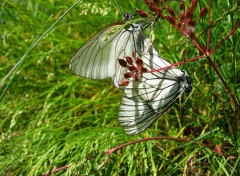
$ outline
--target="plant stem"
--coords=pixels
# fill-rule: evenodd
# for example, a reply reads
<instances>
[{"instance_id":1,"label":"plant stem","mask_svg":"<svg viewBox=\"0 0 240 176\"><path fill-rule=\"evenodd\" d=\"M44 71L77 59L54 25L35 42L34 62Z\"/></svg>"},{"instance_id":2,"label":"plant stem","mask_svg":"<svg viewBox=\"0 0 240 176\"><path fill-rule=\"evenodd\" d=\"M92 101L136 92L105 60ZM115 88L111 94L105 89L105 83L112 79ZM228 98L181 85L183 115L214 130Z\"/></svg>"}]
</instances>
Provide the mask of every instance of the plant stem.
<instances>
[{"instance_id":1,"label":"plant stem","mask_svg":"<svg viewBox=\"0 0 240 176\"><path fill-rule=\"evenodd\" d=\"M120 145L109 150L103 152L103 154L105 154L109 155L114 152L120 149L129 145L142 142L146 141L155 140L171 140L175 141L188 142L192 142L192 141L186 138L182 138L166 137L154 137L150 138L145 138L137 140L134 140ZM193 142L199 144L202 146L210 148L209 147L209 146L205 144L201 144L197 142Z\"/></svg>"},{"instance_id":2,"label":"plant stem","mask_svg":"<svg viewBox=\"0 0 240 176\"><path fill-rule=\"evenodd\" d=\"M208 33L207 38L207 45L206 50L208 53L210 49L210 45L211 31L209 27L207 33ZM208 24L212 23L211 22L211 9L212 5L211 4L211 0L208 0L209 7L208 10Z\"/></svg>"},{"instance_id":3,"label":"plant stem","mask_svg":"<svg viewBox=\"0 0 240 176\"><path fill-rule=\"evenodd\" d=\"M218 47L228 38L240 27L240 25L239 25L224 38L211 52L209 52L203 48L203 47L198 40L196 36L189 37L182 31L174 25L173 25L175 28L185 36L189 38L192 43L200 52L204 54L208 61L215 71L223 83L226 89L230 95L234 102L237 107L239 104L239 103L236 98L234 94L231 90L230 88L223 77L218 69L214 63L211 59L210 56L216 49ZM207 41L207 50L210 43L208 45L208 42L210 42L210 39L208 39L209 41ZM208 38L210 38L210 32L208 32Z\"/></svg>"},{"instance_id":4,"label":"plant stem","mask_svg":"<svg viewBox=\"0 0 240 176\"><path fill-rule=\"evenodd\" d=\"M49 172L49 173L44 174L41 176L50 176L50 175L58 172L62 170L65 170L70 166L66 165L62 167L61 167Z\"/></svg>"}]
</instances>

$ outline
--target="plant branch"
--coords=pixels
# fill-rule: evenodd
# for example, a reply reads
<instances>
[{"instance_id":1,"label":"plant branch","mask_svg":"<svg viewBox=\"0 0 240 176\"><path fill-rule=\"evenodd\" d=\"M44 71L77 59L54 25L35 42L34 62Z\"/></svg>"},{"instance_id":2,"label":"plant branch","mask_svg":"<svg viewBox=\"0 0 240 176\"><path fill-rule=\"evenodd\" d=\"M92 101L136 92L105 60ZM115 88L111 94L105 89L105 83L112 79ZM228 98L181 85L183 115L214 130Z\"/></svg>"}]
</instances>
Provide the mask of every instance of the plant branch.
<instances>
[{"instance_id":1,"label":"plant branch","mask_svg":"<svg viewBox=\"0 0 240 176\"><path fill-rule=\"evenodd\" d=\"M151 138L145 138L137 140L134 140L120 145L109 150L103 152L103 154L105 154L109 155L114 152L120 149L130 145L146 141L155 140L171 140L176 141L187 142L191 142L196 143L202 146L210 148L208 145L199 143L195 141L190 140L186 138L182 138L166 137L153 137Z\"/></svg>"},{"instance_id":2,"label":"plant branch","mask_svg":"<svg viewBox=\"0 0 240 176\"><path fill-rule=\"evenodd\" d=\"M218 69L214 63L211 59L210 55L228 38L240 27L239 25L226 36L210 53L208 50L210 46L210 28L208 31L207 47L206 51L200 43L198 39L195 35L190 36L186 33L180 28L179 29L177 25L173 25L178 31L188 38L189 38L193 45L203 54L204 54L207 59L209 63L213 68L216 73L221 80L228 93L229 93L235 104L237 107L239 104L239 103L236 98L234 94L231 90L230 88L223 77ZM209 21L210 23L210 19L209 17Z\"/></svg>"},{"instance_id":3,"label":"plant branch","mask_svg":"<svg viewBox=\"0 0 240 176\"><path fill-rule=\"evenodd\" d=\"M210 44L211 34L211 30L212 29L208 28L207 35L207 44L206 51L209 52L210 48ZM212 23L211 22L211 11L212 5L211 4L211 0L208 0L209 7L208 12L208 24Z\"/></svg>"},{"instance_id":4,"label":"plant branch","mask_svg":"<svg viewBox=\"0 0 240 176\"><path fill-rule=\"evenodd\" d=\"M206 57L203 55L202 56L198 56L193 58L178 62L165 67L152 70L148 71L148 73L156 72L160 72L158 71L169 69L179 65L181 65L185 63L192 62Z\"/></svg>"},{"instance_id":5,"label":"plant branch","mask_svg":"<svg viewBox=\"0 0 240 176\"><path fill-rule=\"evenodd\" d=\"M216 49L218 48L229 38L240 28L240 22L231 32L218 43L209 53L210 55L215 52Z\"/></svg>"},{"instance_id":6,"label":"plant branch","mask_svg":"<svg viewBox=\"0 0 240 176\"><path fill-rule=\"evenodd\" d=\"M66 165L62 167L61 167L49 172L49 173L44 174L41 176L50 176L50 175L58 172L62 170L65 170L70 166Z\"/></svg>"}]
</instances>

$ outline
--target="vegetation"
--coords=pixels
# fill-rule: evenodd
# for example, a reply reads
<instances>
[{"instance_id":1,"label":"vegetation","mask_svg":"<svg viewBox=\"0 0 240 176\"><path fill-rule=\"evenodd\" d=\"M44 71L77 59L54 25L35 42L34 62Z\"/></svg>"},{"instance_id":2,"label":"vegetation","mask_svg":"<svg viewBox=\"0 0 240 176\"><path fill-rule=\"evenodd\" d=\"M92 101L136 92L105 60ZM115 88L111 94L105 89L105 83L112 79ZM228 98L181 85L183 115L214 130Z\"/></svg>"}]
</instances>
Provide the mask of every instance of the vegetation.
<instances>
[{"instance_id":1,"label":"vegetation","mask_svg":"<svg viewBox=\"0 0 240 176\"><path fill-rule=\"evenodd\" d=\"M169 18L159 18L154 27L155 37L154 43L162 57L172 63L186 60L179 68L187 71L192 78L193 88L192 93L183 95L175 105L166 112L162 117L143 133L133 136L126 135L123 129L119 125L117 120L122 91L113 86L110 79L104 80L92 80L72 75L68 69L69 61L74 52L95 33L112 23L122 19L122 15L120 10L113 1L104 0L100 1L82 1L74 6L75 0L61 1L54 0L44 1L39 0L17 1L3 0L0 5L0 33L1 37L0 58L0 103L0 175L50 175L51 170L56 175L240 175L240 108L238 101L240 94L240 37L239 28L240 6L237 0L217 1L200 0L194 12L194 19L196 23L194 36L189 36L174 27L175 23ZM135 8L143 9L151 13L145 1L134 0L130 1L118 1L123 12L135 13ZM207 45L211 49L217 47L208 57L190 62L186 61L204 54L193 44L196 39L208 52ZM170 6L177 16L180 12L179 1L168 0L165 5ZM200 10L206 5L211 16L199 17ZM217 68L225 81L225 87L213 66ZM164 9L162 13L172 16L171 10ZM193 2L185 1L186 9ZM151 32L149 27L145 33ZM208 31L212 33L208 39ZM226 85L232 93L226 90ZM215 64L210 64L210 60Z\"/></svg>"}]
</instances>

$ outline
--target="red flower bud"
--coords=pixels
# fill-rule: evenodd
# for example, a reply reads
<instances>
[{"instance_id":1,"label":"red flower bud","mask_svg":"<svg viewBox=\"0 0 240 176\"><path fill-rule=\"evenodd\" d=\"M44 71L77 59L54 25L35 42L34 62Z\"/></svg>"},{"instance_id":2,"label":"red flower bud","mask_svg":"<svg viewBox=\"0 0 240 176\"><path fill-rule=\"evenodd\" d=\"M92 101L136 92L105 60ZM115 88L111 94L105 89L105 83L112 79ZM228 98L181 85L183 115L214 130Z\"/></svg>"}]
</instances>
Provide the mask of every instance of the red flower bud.
<instances>
[{"instance_id":1,"label":"red flower bud","mask_svg":"<svg viewBox=\"0 0 240 176\"><path fill-rule=\"evenodd\" d=\"M129 71L134 72L138 69L134 66L129 66L128 69Z\"/></svg>"},{"instance_id":2,"label":"red flower bud","mask_svg":"<svg viewBox=\"0 0 240 176\"><path fill-rule=\"evenodd\" d=\"M197 5L197 0L192 0L192 1L189 7L189 9L192 13L194 11Z\"/></svg>"},{"instance_id":3,"label":"red flower bud","mask_svg":"<svg viewBox=\"0 0 240 176\"><path fill-rule=\"evenodd\" d=\"M158 14L162 14L162 8L156 8L156 13Z\"/></svg>"},{"instance_id":4,"label":"red flower bud","mask_svg":"<svg viewBox=\"0 0 240 176\"><path fill-rule=\"evenodd\" d=\"M151 0L145 0L145 3L149 6L147 7L154 6L155 6L154 2Z\"/></svg>"},{"instance_id":5,"label":"red flower bud","mask_svg":"<svg viewBox=\"0 0 240 176\"><path fill-rule=\"evenodd\" d=\"M146 12L140 9L136 9L137 13L142 17L147 17L148 15Z\"/></svg>"},{"instance_id":6,"label":"red flower bud","mask_svg":"<svg viewBox=\"0 0 240 176\"><path fill-rule=\"evenodd\" d=\"M128 64L133 65L133 61L131 57L127 56L125 58Z\"/></svg>"},{"instance_id":7,"label":"red flower bud","mask_svg":"<svg viewBox=\"0 0 240 176\"><path fill-rule=\"evenodd\" d=\"M166 19L173 25L175 25L175 18L171 16L168 16Z\"/></svg>"},{"instance_id":8,"label":"red flower bud","mask_svg":"<svg viewBox=\"0 0 240 176\"><path fill-rule=\"evenodd\" d=\"M157 13L157 9L155 5L150 5L149 8L151 11Z\"/></svg>"},{"instance_id":9,"label":"red flower bud","mask_svg":"<svg viewBox=\"0 0 240 176\"><path fill-rule=\"evenodd\" d=\"M136 60L136 64L139 66L142 66L143 64L143 60L141 58L137 58Z\"/></svg>"},{"instance_id":10,"label":"red flower bud","mask_svg":"<svg viewBox=\"0 0 240 176\"><path fill-rule=\"evenodd\" d=\"M127 67L127 62L126 61L122 59L118 59L119 63L122 67Z\"/></svg>"},{"instance_id":11,"label":"red flower bud","mask_svg":"<svg viewBox=\"0 0 240 176\"><path fill-rule=\"evenodd\" d=\"M129 83L129 81L125 80L127 81L122 81L117 85L122 86L127 86Z\"/></svg>"},{"instance_id":12,"label":"red flower bud","mask_svg":"<svg viewBox=\"0 0 240 176\"><path fill-rule=\"evenodd\" d=\"M142 67L141 71L143 72L141 73L145 73L149 70L147 69L148 68Z\"/></svg>"},{"instance_id":13,"label":"red flower bud","mask_svg":"<svg viewBox=\"0 0 240 176\"><path fill-rule=\"evenodd\" d=\"M204 6L200 11L200 18L203 18L205 15L206 17L206 15L208 11L208 9Z\"/></svg>"},{"instance_id":14,"label":"red flower bud","mask_svg":"<svg viewBox=\"0 0 240 176\"><path fill-rule=\"evenodd\" d=\"M170 7L168 7L168 10L171 16L174 17L175 17L175 14L172 8Z\"/></svg>"},{"instance_id":15,"label":"red flower bud","mask_svg":"<svg viewBox=\"0 0 240 176\"><path fill-rule=\"evenodd\" d=\"M181 1L180 6L181 11L184 11L185 13L185 5L183 1Z\"/></svg>"},{"instance_id":16,"label":"red flower bud","mask_svg":"<svg viewBox=\"0 0 240 176\"><path fill-rule=\"evenodd\" d=\"M125 79L133 77L133 73L131 72L127 72L124 74L124 78L127 78Z\"/></svg>"},{"instance_id":17,"label":"red flower bud","mask_svg":"<svg viewBox=\"0 0 240 176\"><path fill-rule=\"evenodd\" d=\"M182 9L180 17L180 21L182 21L183 20L185 16L185 13Z\"/></svg>"}]
</instances>

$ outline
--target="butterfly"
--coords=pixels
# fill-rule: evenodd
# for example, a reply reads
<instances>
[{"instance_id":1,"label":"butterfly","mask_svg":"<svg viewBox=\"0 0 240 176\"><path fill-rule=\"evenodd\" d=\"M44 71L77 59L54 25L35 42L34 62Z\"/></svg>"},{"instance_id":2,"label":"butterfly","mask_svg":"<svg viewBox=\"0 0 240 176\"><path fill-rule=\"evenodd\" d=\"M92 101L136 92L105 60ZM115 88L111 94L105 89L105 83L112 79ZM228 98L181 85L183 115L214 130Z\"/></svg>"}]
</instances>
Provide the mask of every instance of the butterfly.
<instances>
[{"instance_id":1,"label":"butterfly","mask_svg":"<svg viewBox=\"0 0 240 176\"><path fill-rule=\"evenodd\" d=\"M119 66L117 59L124 54L131 54L133 51L139 54L154 54L156 51L153 46L151 42L144 33L143 30L142 24L138 23L133 23L127 26L126 29L121 27L126 21L133 19L132 15L127 14L123 17L125 22L116 23L106 28L95 35L86 42L73 56L70 61L69 70L74 74L84 77L94 79L101 79L112 78L115 86L119 88L119 80L117 80L115 75L122 75L123 71L122 67Z\"/></svg>"},{"instance_id":2,"label":"butterfly","mask_svg":"<svg viewBox=\"0 0 240 176\"><path fill-rule=\"evenodd\" d=\"M137 60L141 64L132 64L137 68L133 71L131 62L128 62L128 68L132 68L124 74L129 78L124 78L128 82L125 86L123 90L123 95L119 111L119 121L120 125L124 127L126 133L130 135L135 134L141 133L145 130L170 108L178 98L180 96L185 92L189 93L192 88L191 83L191 79L187 73L188 72L175 68L169 68L158 71L156 70L160 68L164 68L170 65L172 65L157 55L151 54L146 54L142 56L138 56L138 58L131 58ZM155 70L157 71L147 71L149 70ZM128 56L126 56L129 60Z\"/></svg>"},{"instance_id":3,"label":"butterfly","mask_svg":"<svg viewBox=\"0 0 240 176\"><path fill-rule=\"evenodd\" d=\"M141 23L132 23L125 28L119 28L121 24L117 23L101 31L95 35L82 46L71 59L69 68L72 73L84 77L94 79L103 79L111 77L115 86L124 90L119 112L119 122L121 126L123 126L127 134L137 134L145 130L163 114L166 110L170 108L180 95L184 92L189 92L191 89L191 80L187 73L176 68L167 69L160 71L150 72L153 70L166 67L171 64L158 56L158 53L152 43L143 32L144 29ZM133 17L126 15L125 22Z\"/></svg>"}]
</instances>

